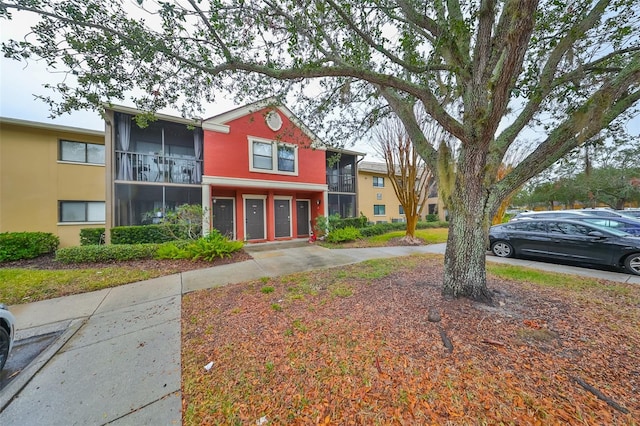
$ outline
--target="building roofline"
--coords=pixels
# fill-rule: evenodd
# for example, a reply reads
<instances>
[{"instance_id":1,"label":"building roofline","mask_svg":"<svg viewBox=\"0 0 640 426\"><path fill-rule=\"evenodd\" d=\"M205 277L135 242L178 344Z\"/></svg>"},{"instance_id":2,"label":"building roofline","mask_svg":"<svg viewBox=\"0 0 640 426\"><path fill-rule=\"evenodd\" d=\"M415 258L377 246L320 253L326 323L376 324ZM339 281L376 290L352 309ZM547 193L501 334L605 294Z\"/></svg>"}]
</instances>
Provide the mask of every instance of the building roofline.
<instances>
[{"instance_id":1,"label":"building roofline","mask_svg":"<svg viewBox=\"0 0 640 426\"><path fill-rule=\"evenodd\" d=\"M192 118L190 119L161 113L153 113L154 117L164 121L169 121L188 125L192 125L198 127L202 127L203 120L200 118ZM132 115L137 115L143 113L147 113L148 111L141 110L133 107L129 107L120 105L110 104L106 104L103 106L105 110L111 110L115 112L124 113Z\"/></svg>"},{"instance_id":2,"label":"building roofline","mask_svg":"<svg viewBox=\"0 0 640 426\"><path fill-rule=\"evenodd\" d=\"M234 120L256 112L269 107L275 108L283 114L308 137L312 142L314 147L318 149L326 149L327 147L325 143L307 126L287 107L275 97L269 97L244 106L239 107L231 110L208 118L203 121L203 127L212 128L208 126L228 127L227 123Z\"/></svg>"},{"instance_id":3,"label":"building roofline","mask_svg":"<svg viewBox=\"0 0 640 426\"><path fill-rule=\"evenodd\" d=\"M361 156L363 157L367 155L367 153L351 150L327 146L326 149L328 151L332 151L340 153L348 154L352 155Z\"/></svg>"},{"instance_id":4,"label":"building roofline","mask_svg":"<svg viewBox=\"0 0 640 426\"><path fill-rule=\"evenodd\" d=\"M79 133L96 136L104 136L105 132L101 130L88 129L63 125L25 120L5 117L0 117L0 125L6 124L11 125L17 125L27 127L42 129L61 131L62 132Z\"/></svg>"}]
</instances>

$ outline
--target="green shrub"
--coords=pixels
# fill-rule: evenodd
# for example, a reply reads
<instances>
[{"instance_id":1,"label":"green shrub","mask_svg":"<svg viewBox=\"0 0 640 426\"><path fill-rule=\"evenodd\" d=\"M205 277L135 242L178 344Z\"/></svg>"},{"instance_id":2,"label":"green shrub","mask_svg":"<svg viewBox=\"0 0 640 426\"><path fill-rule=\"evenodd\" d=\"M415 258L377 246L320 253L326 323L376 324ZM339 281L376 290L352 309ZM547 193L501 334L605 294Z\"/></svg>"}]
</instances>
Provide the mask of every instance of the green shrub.
<instances>
[{"instance_id":1,"label":"green shrub","mask_svg":"<svg viewBox=\"0 0 640 426\"><path fill-rule=\"evenodd\" d=\"M102 237L105 231L105 228L84 228L80 230L80 245L84 246L89 245L93 245L104 244Z\"/></svg>"},{"instance_id":2,"label":"green shrub","mask_svg":"<svg viewBox=\"0 0 640 426\"><path fill-rule=\"evenodd\" d=\"M63 263L83 263L112 262L143 259L153 259L158 249L158 244L133 244L131 245L94 245L70 247L59 249L56 253L55 260Z\"/></svg>"},{"instance_id":3,"label":"green shrub","mask_svg":"<svg viewBox=\"0 0 640 426\"><path fill-rule=\"evenodd\" d=\"M188 259L186 249L193 241L189 240L176 240L170 242L164 243L159 245L156 253L154 257L157 259Z\"/></svg>"},{"instance_id":4,"label":"green shrub","mask_svg":"<svg viewBox=\"0 0 640 426\"><path fill-rule=\"evenodd\" d=\"M175 240L188 239L188 235L182 227L178 225L144 225L140 226L131 226L115 227L111 229L111 244L130 244L153 243L162 243Z\"/></svg>"},{"instance_id":5,"label":"green shrub","mask_svg":"<svg viewBox=\"0 0 640 426\"><path fill-rule=\"evenodd\" d=\"M209 235L194 241L176 241L163 244L157 249L156 258L161 259L179 259L202 260L211 261L218 258L230 257L232 253L242 249L244 243L240 241L230 241L225 237L220 234L217 230L213 229Z\"/></svg>"},{"instance_id":6,"label":"green shrub","mask_svg":"<svg viewBox=\"0 0 640 426\"><path fill-rule=\"evenodd\" d=\"M395 223L381 223L373 225L370 225L364 228L360 229L360 231L363 237L369 237L384 234L388 232L402 230L406 230L406 223L402 222L397 222ZM448 227L448 222L435 221L437 222L418 222L415 229L422 229L435 228Z\"/></svg>"},{"instance_id":7,"label":"green shrub","mask_svg":"<svg viewBox=\"0 0 640 426\"><path fill-rule=\"evenodd\" d=\"M416 226L416 229L441 228L448 228L449 225L448 222L442 221L435 221L433 222L418 222Z\"/></svg>"},{"instance_id":8,"label":"green shrub","mask_svg":"<svg viewBox=\"0 0 640 426\"><path fill-rule=\"evenodd\" d=\"M54 252L59 245L59 238L51 233L39 232L13 232L11 233L0 233L0 262L10 261L34 258L45 254Z\"/></svg>"},{"instance_id":9,"label":"green shrub","mask_svg":"<svg viewBox=\"0 0 640 426\"><path fill-rule=\"evenodd\" d=\"M367 237L384 234L391 231L404 230L406 229L406 223L400 222L394 223L381 223L373 225L360 229L362 236Z\"/></svg>"},{"instance_id":10,"label":"green shrub","mask_svg":"<svg viewBox=\"0 0 640 426\"><path fill-rule=\"evenodd\" d=\"M426 217L426 221L429 222L435 222L439 220L437 214L427 214Z\"/></svg>"},{"instance_id":11,"label":"green shrub","mask_svg":"<svg viewBox=\"0 0 640 426\"><path fill-rule=\"evenodd\" d=\"M339 229L335 229L328 234L326 241L332 243L338 243L352 241L362 238L362 235L360 231L354 227L348 227Z\"/></svg>"},{"instance_id":12,"label":"green shrub","mask_svg":"<svg viewBox=\"0 0 640 426\"><path fill-rule=\"evenodd\" d=\"M332 224L334 229L340 229L348 227L353 227L358 229L366 227L368 222L368 218L362 214L358 217L341 218L334 220Z\"/></svg>"}]
</instances>

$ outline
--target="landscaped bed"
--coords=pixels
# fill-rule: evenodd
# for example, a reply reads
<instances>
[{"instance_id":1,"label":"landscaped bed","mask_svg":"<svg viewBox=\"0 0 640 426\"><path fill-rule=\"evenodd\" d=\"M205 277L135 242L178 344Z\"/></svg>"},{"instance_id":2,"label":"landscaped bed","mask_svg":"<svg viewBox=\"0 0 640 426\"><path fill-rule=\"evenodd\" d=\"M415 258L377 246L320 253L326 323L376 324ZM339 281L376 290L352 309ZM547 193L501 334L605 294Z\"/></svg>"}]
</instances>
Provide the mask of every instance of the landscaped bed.
<instances>
[{"instance_id":1,"label":"landscaped bed","mask_svg":"<svg viewBox=\"0 0 640 426\"><path fill-rule=\"evenodd\" d=\"M413 256L409 258L371 261L352 266L261 280L193 293L183 297L182 331L183 341L183 416L185 425L219 424L463 424L635 424L640 412L640 289L631 285L532 271L532 282L515 281L508 266L491 266L489 285L494 295L494 307L465 300L448 300L441 298L442 258L438 256Z\"/></svg>"}]
</instances>

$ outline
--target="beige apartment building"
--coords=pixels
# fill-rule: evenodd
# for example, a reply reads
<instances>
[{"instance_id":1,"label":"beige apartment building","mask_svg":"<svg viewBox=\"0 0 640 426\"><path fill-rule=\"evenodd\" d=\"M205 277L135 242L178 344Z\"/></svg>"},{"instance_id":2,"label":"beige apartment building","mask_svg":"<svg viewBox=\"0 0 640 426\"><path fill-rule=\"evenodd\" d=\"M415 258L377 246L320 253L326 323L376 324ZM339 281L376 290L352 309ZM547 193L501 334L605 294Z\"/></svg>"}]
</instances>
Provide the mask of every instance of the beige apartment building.
<instances>
[{"instance_id":1,"label":"beige apartment building","mask_svg":"<svg viewBox=\"0 0 640 426\"><path fill-rule=\"evenodd\" d=\"M370 221L375 223L390 222L405 222L405 214L392 185L387 176L387 167L385 163L367 162L360 162L358 165L358 205L361 213L365 215ZM421 216L421 220L424 220L427 214L437 214L440 220L445 220L446 216L446 211L443 205L439 201L435 187L434 185L430 190L430 194Z\"/></svg>"},{"instance_id":2,"label":"beige apartment building","mask_svg":"<svg viewBox=\"0 0 640 426\"><path fill-rule=\"evenodd\" d=\"M104 132L0 117L0 232L19 232L34 231L49 232L59 236L62 247L79 245L81 228L105 227L105 167Z\"/></svg>"}]
</instances>

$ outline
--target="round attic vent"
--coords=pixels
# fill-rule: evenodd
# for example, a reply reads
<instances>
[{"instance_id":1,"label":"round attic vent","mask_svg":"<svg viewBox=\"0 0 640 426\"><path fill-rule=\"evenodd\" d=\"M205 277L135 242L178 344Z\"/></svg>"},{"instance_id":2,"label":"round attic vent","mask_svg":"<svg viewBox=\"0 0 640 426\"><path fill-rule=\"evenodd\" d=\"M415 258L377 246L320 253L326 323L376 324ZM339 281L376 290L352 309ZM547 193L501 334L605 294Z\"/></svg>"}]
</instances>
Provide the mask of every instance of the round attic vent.
<instances>
[{"instance_id":1,"label":"round attic vent","mask_svg":"<svg viewBox=\"0 0 640 426\"><path fill-rule=\"evenodd\" d=\"M274 110L275 111L271 111L266 115L265 119L266 123L271 130L276 131L280 130L282 126L283 122L281 117L279 113L278 112Z\"/></svg>"}]
</instances>

